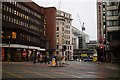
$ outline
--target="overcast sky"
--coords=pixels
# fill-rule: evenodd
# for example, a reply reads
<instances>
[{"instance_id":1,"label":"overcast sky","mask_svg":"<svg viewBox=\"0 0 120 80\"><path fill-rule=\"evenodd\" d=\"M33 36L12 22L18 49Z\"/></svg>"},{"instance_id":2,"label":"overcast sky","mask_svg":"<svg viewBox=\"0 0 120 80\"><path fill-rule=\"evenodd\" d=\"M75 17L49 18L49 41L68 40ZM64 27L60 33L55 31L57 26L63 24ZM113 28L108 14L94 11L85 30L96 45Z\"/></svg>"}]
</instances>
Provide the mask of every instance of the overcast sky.
<instances>
[{"instance_id":1,"label":"overcast sky","mask_svg":"<svg viewBox=\"0 0 120 80\"><path fill-rule=\"evenodd\" d=\"M81 30L81 28L77 14L79 14L79 17L82 24L84 22L85 24L83 25L87 28L86 29L84 32L90 36L90 40L97 40L97 20L96 5L96 0L75 0L77 1L73 0L31 0L33 1L39 5L45 7L56 7L57 10L59 7L59 9L68 13L72 14L72 20L73 18L72 25L80 30ZM59 6L60 4L60 7Z\"/></svg>"}]
</instances>

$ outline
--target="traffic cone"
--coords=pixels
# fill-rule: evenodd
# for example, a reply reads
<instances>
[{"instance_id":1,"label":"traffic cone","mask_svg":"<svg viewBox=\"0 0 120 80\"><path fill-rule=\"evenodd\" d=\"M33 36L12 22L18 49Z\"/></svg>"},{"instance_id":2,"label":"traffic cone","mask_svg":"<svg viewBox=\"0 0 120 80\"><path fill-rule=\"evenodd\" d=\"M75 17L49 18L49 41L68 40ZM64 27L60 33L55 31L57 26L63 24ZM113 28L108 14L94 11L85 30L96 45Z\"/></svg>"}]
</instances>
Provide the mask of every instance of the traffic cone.
<instances>
[{"instance_id":1,"label":"traffic cone","mask_svg":"<svg viewBox=\"0 0 120 80\"><path fill-rule=\"evenodd\" d=\"M52 66L56 66L55 58L53 58L52 61Z\"/></svg>"}]
</instances>

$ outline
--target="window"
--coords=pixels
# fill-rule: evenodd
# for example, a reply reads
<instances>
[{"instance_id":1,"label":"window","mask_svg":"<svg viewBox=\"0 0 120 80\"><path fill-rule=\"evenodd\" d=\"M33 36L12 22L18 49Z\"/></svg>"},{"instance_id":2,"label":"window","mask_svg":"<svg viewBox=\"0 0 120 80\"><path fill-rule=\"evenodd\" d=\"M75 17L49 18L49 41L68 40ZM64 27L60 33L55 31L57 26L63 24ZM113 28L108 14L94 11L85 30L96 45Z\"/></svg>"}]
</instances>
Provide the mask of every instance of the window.
<instances>
[{"instance_id":1,"label":"window","mask_svg":"<svg viewBox=\"0 0 120 80\"><path fill-rule=\"evenodd\" d=\"M105 8L105 4L104 3L103 8Z\"/></svg>"},{"instance_id":2,"label":"window","mask_svg":"<svg viewBox=\"0 0 120 80\"><path fill-rule=\"evenodd\" d=\"M118 26L118 21L116 20L112 21L107 21L107 26Z\"/></svg>"},{"instance_id":3,"label":"window","mask_svg":"<svg viewBox=\"0 0 120 80\"><path fill-rule=\"evenodd\" d=\"M14 19L12 17L11 20L12 24L14 21Z\"/></svg>"},{"instance_id":4,"label":"window","mask_svg":"<svg viewBox=\"0 0 120 80\"><path fill-rule=\"evenodd\" d=\"M18 24L18 20L16 20L16 24Z\"/></svg>"},{"instance_id":5,"label":"window","mask_svg":"<svg viewBox=\"0 0 120 80\"><path fill-rule=\"evenodd\" d=\"M7 16L3 15L3 20L7 19L5 17Z\"/></svg>"},{"instance_id":6,"label":"window","mask_svg":"<svg viewBox=\"0 0 120 80\"><path fill-rule=\"evenodd\" d=\"M6 5L3 5L3 10L6 10Z\"/></svg>"},{"instance_id":7,"label":"window","mask_svg":"<svg viewBox=\"0 0 120 80\"><path fill-rule=\"evenodd\" d=\"M12 9L12 14L14 14L14 9Z\"/></svg>"},{"instance_id":8,"label":"window","mask_svg":"<svg viewBox=\"0 0 120 80\"><path fill-rule=\"evenodd\" d=\"M18 14L19 18L21 15L21 13L19 11Z\"/></svg>"},{"instance_id":9,"label":"window","mask_svg":"<svg viewBox=\"0 0 120 80\"><path fill-rule=\"evenodd\" d=\"M19 12L17 10L16 15L19 16Z\"/></svg>"},{"instance_id":10,"label":"window","mask_svg":"<svg viewBox=\"0 0 120 80\"><path fill-rule=\"evenodd\" d=\"M57 49L59 49L59 45L57 45Z\"/></svg>"},{"instance_id":11,"label":"window","mask_svg":"<svg viewBox=\"0 0 120 80\"><path fill-rule=\"evenodd\" d=\"M103 16L105 16L105 13L103 13Z\"/></svg>"},{"instance_id":12,"label":"window","mask_svg":"<svg viewBox=\"0 0 120 80\"><path fill-rule=\"evenodd\" d=\"M4 31L1 31L2 36L0 37L5 38L4 33Z\"/></svg>"},{"instance_id":13,"label":"window","mask_svg":"<svg viewBox=\"0 0 120 80\"><path fill-rule=\"evenodd\" d=\"M11 13L11 8L9 8L9 12Z\"/></svg>"},{"instance_id":14,"label":"window","mask_svg":"<svg viewBox=\"0 0 120 80\"><path fill-rule=\"evenodd\" d=\"M9 7L8 6L6 11L9 11Z\"/></svg>"},{"instance_id":15,"label":"window","mask_svg":"<svg viewBox=\"0 0 120 80\"><path fill-rule=\"evenodd\" d=\"M111 11L107 11L107 15L110 16L117 16L118 15L118 11L117 10L113 10Z\"/></svg>"},{"instance_id":16,"label":"window","mask_svg":"<svg viewBox=\"0 0 120 80\"><path fill-rule=\"evenodd\" d=\"M16 20L14 18L14 23L16 23Z\"/></svg>"},{"instance_id":17,"label":"window","mask_svg":"<svg viewBox=\"0 0 120 80\"><path fill-rule=\"evenodd\" d=\"M16 39L16 32L12 32L12 39Z\"/></svg>"},{"instance_id":18,"label":"window","mask_svg":"<svg viewBox=\"0 0 120 80\"><path fill-rule=\"evenodd\" d=\"M16 10L14 10L14 14L16 15Z\"/></svg>"},{"instance_id":19,"label":"window","mask_svg":"<svg viewBox=\"0 0 120 80\"><path fill-rule=\"evenodd\" d=\"M11 22L11 17L9 17L9 22Z\"/></svg>"},{"instance_id":20,"label":"window","mask_svg":"<svg viewBox=\"0 0 120 80\"><path fill-rule=\"evenodd\" d=\"M59 27L57 27L57 31L59 31Z\"/></svg>"},{"instance_id":21,"label":"window","mask_svg":"<svg viewBox=\"0 0 120 80\"><path fill-rule=\"evenodd\" d=\"M7 15L5 20L8 21L8 17Z\"/></svg>"}]
</instances>

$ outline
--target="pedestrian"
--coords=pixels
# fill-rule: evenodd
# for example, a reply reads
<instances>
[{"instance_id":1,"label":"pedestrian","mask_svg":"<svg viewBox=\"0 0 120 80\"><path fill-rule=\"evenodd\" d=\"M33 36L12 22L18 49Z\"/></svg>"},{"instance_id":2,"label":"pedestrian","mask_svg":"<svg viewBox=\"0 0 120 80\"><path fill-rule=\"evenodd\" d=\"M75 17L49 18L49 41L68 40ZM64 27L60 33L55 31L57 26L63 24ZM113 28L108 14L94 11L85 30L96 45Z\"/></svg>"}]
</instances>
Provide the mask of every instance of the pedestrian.
<instances>
[{"instance_id":1,"label":"pedestrian","mask_svg":"<svg viewBox=\"0 0 120 80\"><path fill-rule=\"evenodd\" d=\"M37 57L33 56L33 66L36 62L36 58Z\"/></svg>"},{"instance_id":2,"label":"pedestrian","mask_svg":"<svg viewBox=\"0 0 120 80\"><path fill-rule=\"evenodd\" d=\"M44 58L45 64L47 64L47 58L46 54Z\"/></svg>"},{"instance_id":3,"label":"pedestrian","mask_svg":"<svg viewBox=\"0 0 120 80\"><path fill-rule=\"evenodd\" d=\"M58 57L56 56L54 56L56 64L57 65L58 65L57 60L58 62Z\"/></svg>"},{"instance_id":4,"label":"pedestrian","mask_svg":"<svg viewBox=\"0 0 120 80\"><path fill-rule=\"evenodd\" d=\"M40 63L43 63L42 60L43 57L41 53L40 55L40 58L39 59Z\"/></svg>"},{"instance_id":5,"label":"pedestrian","mask_svg":"<svg viewBox=\"0 0 120 80\"><path fill-rule=\"evenodd\" d=\"M43 55L42 58L42 63L45 63L45 55Z\"/></svg>"},{"instance_id":6,"label":"pedestrian","mask_svg":"<svg viewBox=\"0 0 120 80\"><path fill-rule=\"evenodd\" d=\"M38 64L40 61L40 54L38 54Z\"/></svg>"}]
</instances>

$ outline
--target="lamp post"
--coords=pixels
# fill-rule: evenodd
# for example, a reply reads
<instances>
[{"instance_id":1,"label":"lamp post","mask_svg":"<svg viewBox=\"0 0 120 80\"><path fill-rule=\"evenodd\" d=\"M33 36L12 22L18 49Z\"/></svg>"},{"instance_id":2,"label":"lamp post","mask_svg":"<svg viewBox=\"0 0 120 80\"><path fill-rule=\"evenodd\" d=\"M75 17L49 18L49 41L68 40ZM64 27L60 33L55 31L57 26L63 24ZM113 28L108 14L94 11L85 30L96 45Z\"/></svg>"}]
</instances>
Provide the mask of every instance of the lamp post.
<instances>
[{"instance_id":1,"label":"lamp post","mask_svg":"<svg viewBox=\"0 0 120 80\"><path fill-rule=\"evenodd\" d=\"M9 44L8 51L8 65L10 61L10 36L8 36L9 40Z\"/></svg>"}]
</instances>

